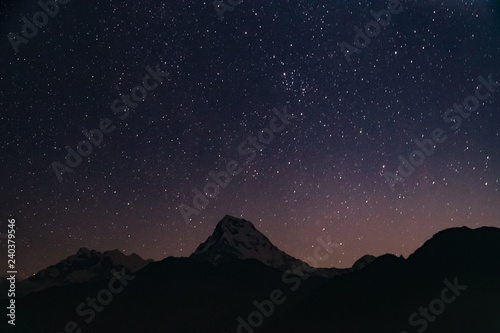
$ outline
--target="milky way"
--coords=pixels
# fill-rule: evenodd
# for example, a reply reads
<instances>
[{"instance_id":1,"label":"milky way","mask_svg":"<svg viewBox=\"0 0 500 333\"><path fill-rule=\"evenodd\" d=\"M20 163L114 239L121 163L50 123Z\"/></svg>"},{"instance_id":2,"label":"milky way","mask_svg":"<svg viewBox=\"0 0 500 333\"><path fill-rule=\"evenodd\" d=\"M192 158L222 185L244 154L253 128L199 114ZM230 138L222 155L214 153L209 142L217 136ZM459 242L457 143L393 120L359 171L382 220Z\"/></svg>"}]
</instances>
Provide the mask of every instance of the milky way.
<instances>
[{"instance_id":1,"label":"milky way","mask_svg":"<svg viewBox=\"0 0 500 333\"><path fill-rule=\"evenodd\" d=\"M499 185L500 171L500 61L500 14L498 1L391 1L387 2L295 1L227 1L220 3L197 1L70 1L42 15L36 0L23 0L2 5L0 32L0 170L1 234L7 233L7 218L16 217L19 275L27 276L85 247L101 250L117 249L157 260L170 256L189 256L211 233L225 213L251 220L277 247L298 258L308 257L319 237L329 235L334 243L342 244L324 266L347 267L364 254L380 255L386 253L408 256L436 232L453 226L500 226Z\"/></svg>"}]
</instances>

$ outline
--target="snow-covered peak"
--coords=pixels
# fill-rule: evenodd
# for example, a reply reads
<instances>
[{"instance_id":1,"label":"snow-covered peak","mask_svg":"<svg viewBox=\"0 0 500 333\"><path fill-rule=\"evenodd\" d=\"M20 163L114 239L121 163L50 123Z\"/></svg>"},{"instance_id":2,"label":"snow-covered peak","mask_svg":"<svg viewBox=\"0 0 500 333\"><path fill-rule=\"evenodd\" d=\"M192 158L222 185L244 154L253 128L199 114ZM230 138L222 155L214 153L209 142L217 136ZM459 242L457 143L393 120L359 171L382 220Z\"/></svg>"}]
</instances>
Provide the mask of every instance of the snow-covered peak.
<instances>
[{"instance_id":1,"label":"snow-covered peak","mask_svg":"<svg viewBox=\"0 0 500 333\"><path fill-rule=\"evenodd\" d=\"M256 252L260 250L264 250L268 251L271 247L271 243L267 237L257 230L251 222L243 219L241 219L226 215L219 223L215 229L213 234L214 238L225 243L228 246L239 250L243 258L246 255L252 258L255 257Z\"/></svg>"},{"instance_id":2,"label":"snow-covered peak","mask_svg":"<svg viewBox=\"0 0 500 333\"><path fill-rule=\"evenodd\" d=\"M218 264L229 261L248 259L255 259L267 265L277 269L284 270L291 268L293 262L299 265L300 261L288 255L274 246L268 238L256 229L252 223L246 220L227 215L217 225L212 235L203 243L202 243L191 256L193 258L207 261L213 264Z\"/></svg>"},{"instance_id":3,"label":"snow-covered peak","mask_svg":"<svg viewBox=\"0 0 500 333\"><path fill-rule=\"evenodd\" d=\"M256 232L257 230L251 222L244 219L234 217L229 215L225 215L223 219L217 225L216 229L220 229L225 232L235 233L244 231L251 232Z\"/></svg>"},{"instance_id":4,"label":"snow-covered peak","mask_svg":"<svg viewBox=\"0 0 500 333\"><path fill-rule=\"evenodd\" d=\"M208 262L216 265L230 261L250 259L255 259L266 265L282 271L288 270L297 274L311 274L316 276L331 277L361 269L376 258L369 255L365 256L356 262L352 268L341 269L333 268L322 268L316 269L311 267L306 263L287 254L275 246L266 236L256 229L250 221L228 215L226 215L217 225L213 233L204 243L200 244L196 250L190 257L194 259Z\"/></svg>"},{"instance_id":5,"label":"snow-covered peak","mask_svg":"<svg viewBox=\"0 0 500 333\"><path fill-rule=\"evenodd\" d=\"M98 256L99 254L100 253L95 250L91 250L85 247L83 247L78 250L76 254L71 256L67 258L67 260L72 259L86 259Z\"/></svg>"}]
</instances>

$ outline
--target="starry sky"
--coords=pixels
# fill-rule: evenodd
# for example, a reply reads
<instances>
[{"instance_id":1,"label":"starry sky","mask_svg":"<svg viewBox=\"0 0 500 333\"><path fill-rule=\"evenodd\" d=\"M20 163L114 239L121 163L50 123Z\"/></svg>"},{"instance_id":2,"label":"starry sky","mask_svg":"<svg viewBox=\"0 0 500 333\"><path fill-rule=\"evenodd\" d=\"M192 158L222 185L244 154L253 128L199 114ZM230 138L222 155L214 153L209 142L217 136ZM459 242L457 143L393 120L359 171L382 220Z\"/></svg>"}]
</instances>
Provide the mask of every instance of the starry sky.
<instances>
[{"instance_id":1,"label":"starry sky","mask_svg":"<svg viewBox=\"0 0 500 333\"><path fill-rule=\"evenodd\" d=\"M244 1L219 16L212 1L121 0L73 1L59 5L59 12L41 22L36 35L14 43L13 33L22 38L23 16L33 23L33 15L41 10L35 0L4 1L0 6L0 206L0 233L6 234L8 217L16 218L17 265L20 277L26 277L86 247L102 251L116 249L158 260L171 256L189 256L211 233L225 213L252 221L277 247L300 259L311 256L319 238L329 236L332 242L342 244L322 266L349 267L364 254L380 255L386 253L408 256L436 232L454 226L500 226L500 88L490 86L491 94L463 118L455 111L445 112L474 94L482 78L500 82L500 3L492 0L400 1L400 11L379 32L371 30L368 46L359 36L355 47L356 26L362 29L374 19L370 12L388 9L387 1L319 1L291 0ZM200 191L212 180L209 174L225 171L230 163L238 163L238 172L185 221L179 207L193 211L194 188ZM53 164L66 165L65 156L86 138L81 131L99 128L104 118L105 131L99 145L81 144L82 162L58 179ZM441 129L446 141L436 144L433 154L412 156L419 164L408 178L397 173L401 157L407 160L417 147L413 140L428 140L435 129ZM151 91L141 88L148 72L162 73L145 81ZM275 112L291 114L284 125ZM397 177L392 189L386 178L389 172ZM340 46L349 44L357 52L345 53ZM1 253L6 253L6 239L0 236ZM133 92L139 101L125 100ZM272 123L282 131L268 131ZM483 95L490 92L484 84L480 91Z\"/></svg>"}]
</instances>

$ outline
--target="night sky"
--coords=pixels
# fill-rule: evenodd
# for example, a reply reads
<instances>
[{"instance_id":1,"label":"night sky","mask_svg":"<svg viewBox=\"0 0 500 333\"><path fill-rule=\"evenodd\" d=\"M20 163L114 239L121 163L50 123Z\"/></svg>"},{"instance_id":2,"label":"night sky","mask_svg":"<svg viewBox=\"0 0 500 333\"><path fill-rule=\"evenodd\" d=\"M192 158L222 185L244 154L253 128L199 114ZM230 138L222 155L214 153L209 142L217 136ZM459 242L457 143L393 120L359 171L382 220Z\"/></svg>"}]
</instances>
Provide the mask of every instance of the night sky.
<instances>
[{"instance_id":1,"label":"night sky","mask_svg":"<svg viewBox=\"0 0 500 333\"><path fill-rule=\"evenodd\" d=\"M220 17L211 1L124 0L98 1L73 0L59 6L59 12L43 21L37 33L23 42L8 37L10 32L22 37L23 15L32 23L34 14L42 9L35 0L3 2L0 8L0 226L2 235L7 232L7 218L16 217L19 277L28 276L86 247L102 251L116 249L158 260L171 256L189 256L208 236L226 213L249 220L279 248L300 259L310 256L319 236L330 236L332 242L342 244L323 266L348 267L365 254L380 255L386 253L407 256L438 231L455 226L500 226L500 87L480 81L500 81L500 2L483 0L402 1L380 31L370 30L370 43L356 38L355 26L363 30L373 18L370 12L388 9L387 1L244 1ZM201 191L213 179L208 175L229 169L238 171L220 191L185 221L179 207L194 212L193 189ZM68 171L65 156L87 138L81 132L101 127L108 132L91 138L99 145L81 143L82 161L59 179L53 165ZM411 153L418 148L415 141L427 142L435 133L439 140L432 154ZM410 176L404 167L398 172L400 157L418 163ZM466 98L475 110L459 109ZM484 100L473 106L476 89ZM6 238L0 238L2 253L6 253ZM285 112L290 115L284 122L276 115ZM342 52L348 43L352 52ZM391 189L387 177L395 182Z\"/></svg>"}]
</instances>

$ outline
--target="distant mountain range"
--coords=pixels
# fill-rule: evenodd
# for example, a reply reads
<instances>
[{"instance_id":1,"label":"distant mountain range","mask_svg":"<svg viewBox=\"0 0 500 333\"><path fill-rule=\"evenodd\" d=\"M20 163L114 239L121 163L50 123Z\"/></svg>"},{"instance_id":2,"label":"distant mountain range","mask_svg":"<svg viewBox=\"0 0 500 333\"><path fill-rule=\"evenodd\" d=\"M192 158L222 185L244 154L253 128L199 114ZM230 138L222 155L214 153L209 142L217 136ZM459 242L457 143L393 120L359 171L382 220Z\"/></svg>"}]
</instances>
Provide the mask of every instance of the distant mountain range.
<instances>
[{"instance_id":1,"label":"distant mountain range","mask_svg":"<svg viewBox=\"0 0 500 333\"><path fill-rule=\"evenodd\" d=\"M242 333L265 332L282 333L334 332L347 333L425 332L454 333L466 332L500 333L500 229L486 227L477 229L457 228L440 231L407 259L388 254L380 257L365 256L349 269L316 269L278 249L248 221L225 215L212 234L189 258L167 258L158 262L143 259L136 255L125 256L118 250L102 253L82 248L76 254L18 284L27 295L17 298L16 332L65 332L65 326L91 333L117 332L155 332L189 333L193 332ZM2 332L11 328L2 320Z\"/></svg>"},{"instance_id":2,"label":"distant mountain range","mask_svg":"<svg viewBox=\"0 0 500 333\"><path fill-rule=\"evenodd\" d=\"M127 256L118 250L101 252L85 248L81 248L73 255L39 272L35 275L18 283L19 295L24 295L35 291L39 291L51 287L109 279L113 276L112 271L121 271L124 267L128 273L134 273L142 268L154 260L143 260L140 256L133 254Z\"/></svg>"}]
</instances>

